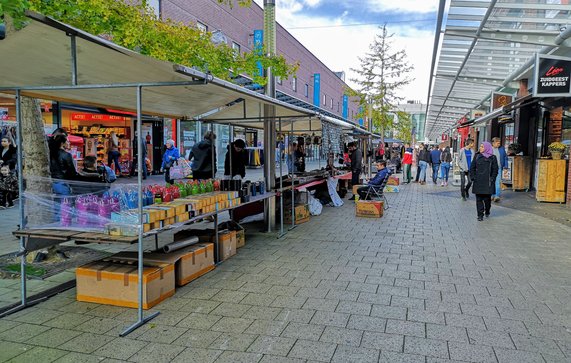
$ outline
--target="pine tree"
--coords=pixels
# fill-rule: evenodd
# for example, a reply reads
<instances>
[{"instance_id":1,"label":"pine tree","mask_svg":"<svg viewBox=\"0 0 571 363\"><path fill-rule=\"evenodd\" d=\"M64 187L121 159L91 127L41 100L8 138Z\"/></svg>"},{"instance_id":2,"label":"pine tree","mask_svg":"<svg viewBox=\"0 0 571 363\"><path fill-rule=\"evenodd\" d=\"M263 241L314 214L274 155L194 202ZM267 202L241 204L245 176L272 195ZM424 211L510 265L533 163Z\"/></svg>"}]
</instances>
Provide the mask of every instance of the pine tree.
<instances>
[{"instance_id":1,"label":"pine tree","mask_svg":"<svg viewBox=\"0 0 571 363\"><path fill-rule=\"evenodd\" d=\"M384 143L384 132L394 127L394 112L396 106L403 98L398 95L399 89L413 81L409 74L415 68L408 63L406 53L403 49L394 51L392 42L393 34L389 34L386 25L379 27L380 33L376 35L373 43L369 46L369 50L363 57L359 57L360 69L352 69L359 77L350 79L359 86L357 90L347 92L350 96L357 97L357 102L363 111L359 116L370 116L373 122L373 129L379 131ZM398 117L405 123L407 118ZM366 110L371 107L370 113ZM403 128L407 127L403 124Z\"/></svg>"}]
</instances>

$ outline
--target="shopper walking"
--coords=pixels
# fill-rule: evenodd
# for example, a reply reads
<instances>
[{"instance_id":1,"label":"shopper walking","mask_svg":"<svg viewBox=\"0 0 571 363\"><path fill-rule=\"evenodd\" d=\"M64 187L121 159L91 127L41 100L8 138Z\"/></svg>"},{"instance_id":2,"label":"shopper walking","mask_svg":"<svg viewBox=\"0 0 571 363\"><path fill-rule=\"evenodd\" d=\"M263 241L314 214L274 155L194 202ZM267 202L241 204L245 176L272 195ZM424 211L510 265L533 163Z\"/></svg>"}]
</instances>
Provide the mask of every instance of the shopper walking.
<instances>
[{"instance_id":1,"label":"shopper walking","mask_svg":"<svg viewBox=\"0 0 571 363\"><path fill-rule=\"evenodd\" d=\"M448 146L442 151L440 161L441 161L440 165L441 175L441 186L448 186L449 173L451 165L452 159L452 154L450 148Z\"/></svg>"},{"instance_id":2,"label":"shopper walking","mask_svg":"<svg viewBox=\"0 0 571 363\"><path fill-rule=\"evenodd\" d=\"M189 155L189 160L193 160L192 166L193 178L195 180L210 179L215 177L217 161L216 160L216 149L214 143L217 135L209 130L204 136L203 140L194 145Z\"/></svg>"},{"instance_id":3,"label":"shopper walking","mask_svg":"<svg viewBox=\"0 0 571 363\"><path fill-rule=\"evenodd\" d=\"M175 146L175 141L171 139L166 141L166 149L163 155L161 167L161 170L164 171L165 182L172 185L174 182L174 180L170 178L170 171L171 167L175 164L180 157L180 152Z\"/></svg>"},{"instance_id":4,"label":"shopper walking","mask_svg":"<svg viewBox=\"0 0 571 363\"><path fill-rule=\"evenodd\" d=\"M501 139L498 137L494 137L492 140L493 153L497 160L499 170L495 182L495 192L492 196L492 200L495 202L500 202L501 186L501 178L503 169L508 169L508 159L507 154L505 148L501 144Z\"/></svg>"},{"instance_id":5,"label":"shopper walking","mask_svg":"<svg viewBox=\"0 0 571 363\"><path fill-rule=\"evenodd\" d=\"M0 166L8 166L12 170L16 168L17 160L17 148L13 144L11 137L5 134L1 139L1 149Z\"/></svg>"},{"instance_id":6,"label":"shopper walking","mask_svg":"<svg viewBox=\"0 0 571 363\"><path fill-rule=\"evenodd\" d=\"M357 146L355 142L352 142L348 144L351 162L350 164L351 166L352 177L351 182L352 186L359 185L360 177L362 170L362 155L360 150ZM348 200L355 200L355 194Z\"/></svg>"},{"instance_id":7,"label":"shopper walking","mask_svg":"<svg viewBox=\"0 0 571 363\"><path fill-rule=\"evenodd\" d=\"M472 190L476 197L477 215L478 221L482 221L484 216L489 218L491 206L491 197L495 192L495 180L498 174L498 164L497 159L493 153L492 145L488 142L485 142L480 145L479 151L476 155L470 167L470 177L473 183Z\"/></svg>"},{"instance_id":8,"label":"shopper walking","mask_svg":"<svg viewBox=\"0 0 571 363\"><path fill-rule=\"evenodd\" d=\"M419 150L418 163L420 168L419 181L421 185L425 185L426 183L426 173L428 166L431 157L429 152L424 144L420 144Z\"/></svg>"},{"instance_id":9,"label":"shopper walking","mask_svg":"<svg viewBox=\"0 0 571 363\"><path fill-rule=\"evenodd\" d=\"M120 152L119 149L119 139L115 132L116 131L112 131L109 138L108 143L108 166L113 168L113 163L116 165L114 170L118 176L121 174L121 169L119 163Z\"/></svg>"},{"instance_id":10,"label":"shopper walking","mask_svg":"<svg viewBox=\"0 0 571 363\"><path fill-rule=\"evenodd\" d=\"M18 190L18 178L14 170L11 170L9 164L5 164L0 167L0 209L10 208L14 207L13 201L15 200Z\"/></svg>"},{"instance_id":11,"label":"shopper walking","mask_svg":"<svg viewBox=\"0 0 571 363\"><path fill-rule=\"evenodd\" d=\"M458 166L460 170L461 192L462 199L465 201L469 198L469 191L472 184L469 173L471 165L474 159L475 153L473 149L474 145L474 141L470 138L465 141L465 146L461 148L458 156Z\"/></svg>"},{"instance_id":12,"label":"shopper walking","mask_svg":"<svg viewBox=\"0 0 571 363\"><path fill-rule=\"evenodd\" d=\"M430 163L432 167L432 179L434 184L437 184L439 168L440 168L441 156L441 151L439 147L435 146L430 153Z\"/></svg>"},{"instance_id":13,"label":"shopper walking","mask_svg":"<svg viewBox=\"0 0 571 363\"><path fill-rule=\"evenodd\" d=\"M403 183L408 184L412 181L411 173L413 154L413 150L410 146L410 144L405 144L405 150L402 162L403 166Z\"/></svg>"}]
</instances>

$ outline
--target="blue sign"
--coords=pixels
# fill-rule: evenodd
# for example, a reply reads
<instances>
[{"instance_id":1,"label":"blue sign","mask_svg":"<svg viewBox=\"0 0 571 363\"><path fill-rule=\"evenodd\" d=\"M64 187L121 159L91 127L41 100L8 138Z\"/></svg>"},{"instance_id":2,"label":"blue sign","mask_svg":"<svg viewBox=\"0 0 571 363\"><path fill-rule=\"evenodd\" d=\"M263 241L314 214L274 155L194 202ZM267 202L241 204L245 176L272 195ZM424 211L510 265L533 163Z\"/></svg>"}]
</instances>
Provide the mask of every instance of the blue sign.
<instances>
[{"instance_id":1,"label":"blue sign","mask_svg":"<svg viewBox=\"0 0 571 363\"><path fill-rule=\"evenodd\" d=\"M314 76L314 95L313 97L314 105L318 107L320 106L320 75L319 73L315 73Z\"/></svg>"},{"instance_id":2,"label":"blue sign","mask_svg":"<svg viewBox=\"0 0 571 363\"><path fill-rule=\"evenodd\" d=\"M364 126L364 119L359 117L358 122L360 126ZM360 106L358 111L360 115L361 114L363 113L363 108L364 107Z\"/></svg>"},{"instance_id":3,"label":"blue sign","mask_svg":"<svg viewBox=\"0 0 571 363\"><path fill-rule=\"evenodd\" d=\"M254 49L259 52L262 52L263 48L263 30L254 30ZM257 65L259 72L259 76L263 76L263 68L261 62L257 61Z\"/></svg>"},{"instance_id":4,"label":"blue sign","mask_svg":"<svg viewBox=\"0 0 571 363\"><path fill-rule=\"evenodd\" d=\"M348 97L347 95L343 95L343 97L342 114L343 118L347 119L348 117Z\"/></svg>"}]
</instances>

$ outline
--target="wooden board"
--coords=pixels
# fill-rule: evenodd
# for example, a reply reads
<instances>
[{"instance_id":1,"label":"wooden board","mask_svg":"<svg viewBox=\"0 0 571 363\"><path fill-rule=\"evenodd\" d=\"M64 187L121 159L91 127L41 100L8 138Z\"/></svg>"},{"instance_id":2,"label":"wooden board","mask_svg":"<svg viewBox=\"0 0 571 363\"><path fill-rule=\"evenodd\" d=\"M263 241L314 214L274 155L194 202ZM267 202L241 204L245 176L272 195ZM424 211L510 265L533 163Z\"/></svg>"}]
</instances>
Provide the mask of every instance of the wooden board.
<instances>
[{"instance_id":1,"label":"wooden board","mask_svg":"<svg viewBox=\"0 0 571 363\"><path fill-rule=\"evenodd\" d=\"M513 156L512 173L512 186L513 190L526 190L530 189L531 175L531 167L532 165L530 156Z\"/></svg>"}]
</instances>

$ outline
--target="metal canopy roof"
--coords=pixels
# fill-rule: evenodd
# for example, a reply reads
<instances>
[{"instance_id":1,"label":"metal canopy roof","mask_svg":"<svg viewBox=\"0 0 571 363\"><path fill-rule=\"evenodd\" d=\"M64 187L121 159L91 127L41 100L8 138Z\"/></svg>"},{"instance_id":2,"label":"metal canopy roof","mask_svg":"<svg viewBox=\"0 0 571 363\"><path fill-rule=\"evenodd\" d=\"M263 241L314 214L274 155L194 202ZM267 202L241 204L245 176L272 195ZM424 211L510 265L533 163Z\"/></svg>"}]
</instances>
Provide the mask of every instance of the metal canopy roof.
<instances>
[{"instance_id":1,"label":"metal canopy roof","mask_svg":"<svg viewBox=\"0 0 571 363\"><path fill-rule=\"evenodd\" d=\"M316 118L316 113L269 97L189 68L151 58L124 48L103 39L38 14L31 14L29 24L23 29L11 34L0 42L0 68L2 72L0 79L0 90L21 89L21 95L87 105L132 111L136 110L136 85L144 85L142 96L142 112L149 115L186 119L191 119L208 113L210 120L229 117L238 118L258 117L259 111L266 104L275 105L276 117L303 119ZM75 35L77 62L77 86L73 86L72 39L69 35ZM242 103L240 109L229 107L236 103Z\"/></svg>"},{"instance_id":2,"label":"metal canopy roof","mask_svg":"<svg viewBox=\"0 0 571 363\"><path fill-rule=\"evenodd\" d=\"M438 61L435 74L431 74L432 88L430 92L425 133L428 138L434 140L443 132L447 130L472 109L479 108L489 109L489 99L492 91L515 92L515 88L509 88L510 82L520 76L532 65L530 61L537 52L550 53L569 46L567 39L571 30L571 6L567 0L539 0L526 3L509 0L451 0L447 12L447 17L442 28L443 36L438 47ZM434 54L433 63L437 59Z\"/></svg>"}]
</instances>

